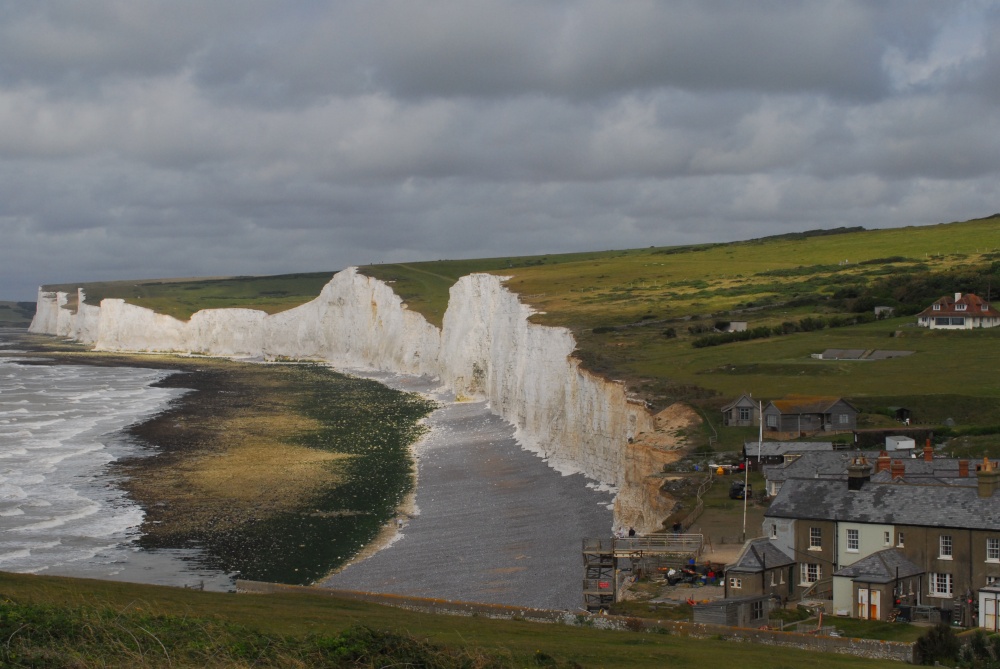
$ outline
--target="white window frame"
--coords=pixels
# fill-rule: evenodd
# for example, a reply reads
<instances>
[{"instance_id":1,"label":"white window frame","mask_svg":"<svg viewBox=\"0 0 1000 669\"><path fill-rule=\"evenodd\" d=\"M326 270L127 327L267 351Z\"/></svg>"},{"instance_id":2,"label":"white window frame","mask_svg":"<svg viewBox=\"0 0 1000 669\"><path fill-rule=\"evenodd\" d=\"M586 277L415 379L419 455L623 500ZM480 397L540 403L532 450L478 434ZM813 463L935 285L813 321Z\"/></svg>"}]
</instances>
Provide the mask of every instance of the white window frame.
<instances>
[{"instance_id":1,"label":"white window frame","mask_svg":"<svg viewBox=\"0 0 1000 669\"><path fill-rule=\"evenodd\" d=\"M892 535L891 531L884 531L884 545L887 546L891 546L892 540Z\"/></svg>"},{"instance_id":2,"label":"white window frame","mask_svg":"<svg viewBox=\"0 0 1000 669\"><path fill-rule=\"evenodd\" d=\"M1000 576L992 575L986 575L986 586L996 586L1000 585Z\"/></svg>"},{"instance_id":3,"label":"white window frame","mask_svg":"<svg viewBox=\"0 0 1000 669\"><path fill-rule=\"evenodd\" d=\"M850 418L848 414L844 413L838 415L838 421L840 425L845 425L850 423Z\"/></svg>"},{"instance_id":4,"label":"white window frame","mask_svg":"<svg viewBox=\"0 0 1000 669\"><path fill-rule=\"evenodd\" d=\"M800 563L800 574L801 584L806 585L819 581L822 577L822 571L821 566L817 563Z\"/></svg>"},{"instance_id":5,"label":"white window frame","mask_svg":"<svg viewBox=\"0 0 1000 669\"><path fill-rule=\"evenodd\" d=\"M991 538L986 538L986 561L994 563L1000 562L1000 538Z\"/></svg>"},{"instance_id":6,"label":"white window frame","mask_svg":"<svg viewBox=\"0 0 1000 669\"><path fill-rule=\"evenodd\" d=\"M767 427L778 427L778 416L773 414L769 414L766 418L766 423Z\"/></svg>"},{"instance_id":7,"label":"white window frame","mask_svg":"<svg viewBox=\"0 0 1000 669\"><path fill-rule=\"evenodd\" d=\"M896 546L899 548L903 548L905 546L904 541L904 532L900 531L897 531L897 542Z\"/></svg>"},{"instance_id":8,"label":"white window frame","mask_svg":"<svg viewBox=\"0 0 1000 669\"><path fill-rule=\"evenodd\" d=\"M929 574L929 595L933 597L953 597L953 579L951 573L938 572Z\"/></svg>"},{"instance_id":9,"label":"white window frame","mask_svg":"<svg viewBox=\"0 0 1000 669\"><path fill-rule=\"evenodd\" d=\"M857 553L860 548L860 542L859 531L858 529L848 528L846 531L846 552Z\"/></svg>"},{"instance_id":10,"label":"white window frame","mask_svg":"<svg viewBox=\"0 0 1000 669\"><path fill-rule=\"evenodd\" d=\"M729 577L729 587L732 589L742 589L742 579L735 577Z\"/></svg>"},{"instance_id":11,"label":"white window frame","mask_svg":"<svg viewBox=\"0 0 1000 669\"><path fill-rule=\"evenodd\" d=\"M934 304L933 306L933 310L936 311L940 311L941 309L941 305L939 304Z\"/></svg>"},{"instance_id":12,"label":"white window frame","mask_svg":"<svg viewBox=\"0 0 1000 669\"><path fill-rule=\"evenodd\" d=\"M822 550L822 527L809 527L809 545L808 550L815 551Z\"/></svg>"},{"instance_id":13,"label":"white window frame","mask_svg":"<svg viewBox=\"0 0 1000 669\"><path fill-rule=\"evenodd\" d=\"M938 559L950 560L953 559L953 546L952 535L943 535L939 535L939 554Z\"/></svg>"},{"instance_id":14,"label":"white window frame","mask_svg":"<svg viewBox=\"0 0 1000 669\"><path fill-rule=\"evenodd\" d=\"M751 409L747 407L739 407L738 409L739 421L747 421L751 420Z\"/></svg>"}]
</instances>

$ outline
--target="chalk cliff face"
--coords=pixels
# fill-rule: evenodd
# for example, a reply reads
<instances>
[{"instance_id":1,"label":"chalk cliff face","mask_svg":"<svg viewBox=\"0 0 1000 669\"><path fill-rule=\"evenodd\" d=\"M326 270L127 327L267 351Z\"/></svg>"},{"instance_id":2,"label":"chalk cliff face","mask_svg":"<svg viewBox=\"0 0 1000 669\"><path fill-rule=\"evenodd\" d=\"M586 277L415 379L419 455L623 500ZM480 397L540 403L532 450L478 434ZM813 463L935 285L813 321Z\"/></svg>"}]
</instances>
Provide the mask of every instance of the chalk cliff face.
<instances>
[{"instance_id":1,"label":"chalk cliff face","mask_svg":"<svg viewBox=\"0 0 1000 669\"><path fill-rule=\"evenodd\" d=\"M80 292L75 310L68 308L67 294L39 291L38 310L29 331L71 337L107 351L157 351L243 357L319 359L337 366L437 376L458 395L487 399L492 410L515 425L523 445L543 456L559 471L578 472L617 489L616 523L635 525L641 532L660 528L665 509L649 509L651 477L662 467L662 458L649 456L640 443L629 445L638 434L656 431L653 418L643 406L628 401L623 386L583 371L572 355L576 342L568 330L529 323L530 309L503 285L501 277L480 274L463 277L453 287L441 331L407 308L387 284L359 274L352 268L336 274L314 301L276 315L248 309L202 310L185 322L115 299L104 299L99 307L85 304Z\"/></svg>"}]
</instances>

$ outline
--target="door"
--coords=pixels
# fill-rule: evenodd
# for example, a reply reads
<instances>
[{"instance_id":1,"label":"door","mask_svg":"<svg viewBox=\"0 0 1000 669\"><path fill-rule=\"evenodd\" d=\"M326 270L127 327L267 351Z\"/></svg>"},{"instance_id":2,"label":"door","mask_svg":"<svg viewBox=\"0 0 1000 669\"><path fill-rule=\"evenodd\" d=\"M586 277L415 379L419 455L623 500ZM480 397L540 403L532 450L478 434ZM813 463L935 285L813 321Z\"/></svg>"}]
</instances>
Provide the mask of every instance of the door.
<instances>
[{"instance_id":1,"label":"door","mask_svg":"<svg viewBox=\"0 0 1000 669\"><path fill-rule=\"evenodd\" d=\"M982 599L983 607L983 616L982 627L993 631L997 631L997 599L991 597L988 595Z\"/></svg>"},{"instance_id":2,"label":"door","mask_svg":"<svg viewBox=\"0 0 1000 669\"><path fill-rule=\"evenodd\" d=\"M869 590L865 588L858 588L858 618L863 619L868 619L869 613Z\"/></svg>"},{"instance_id":3,"label":"door","mask_svg":"<svg viewBox=\"0 0 1000 669\"><path fill-rule=\"evenodd\" d=\"M869 611L869 620L880 620L880 598L881 592L877 590L870 590Z\"/></svg>"}]
</instances>

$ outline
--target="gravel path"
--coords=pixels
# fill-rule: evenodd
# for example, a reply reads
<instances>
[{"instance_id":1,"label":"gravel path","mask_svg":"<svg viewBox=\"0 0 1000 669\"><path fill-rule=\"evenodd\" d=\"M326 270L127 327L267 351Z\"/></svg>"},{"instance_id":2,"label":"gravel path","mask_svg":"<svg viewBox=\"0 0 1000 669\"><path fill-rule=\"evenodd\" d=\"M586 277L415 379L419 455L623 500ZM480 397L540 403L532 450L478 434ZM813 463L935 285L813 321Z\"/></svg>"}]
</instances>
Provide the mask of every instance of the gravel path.
<instances>
[{"instance_id":1,"label":"gravel path","mask_svg":"<svg viewBox=\"0 0 1000 669\"><path fill-rule=\"evenodd\" d=\"M453 397L435 390L430 380L366 375L402 390L424 393L443 404L427 419L432 432L417 446L418 480L415 503L418 510L388 547L320 582L322 587L542 608L577 609L582 606L582 537L610 535L612 526L611 493L595 490L583 475L561 476L537 456L519 447L512 426L490 413L486 402L455 402Z\"/></svg>"}]
</instances>

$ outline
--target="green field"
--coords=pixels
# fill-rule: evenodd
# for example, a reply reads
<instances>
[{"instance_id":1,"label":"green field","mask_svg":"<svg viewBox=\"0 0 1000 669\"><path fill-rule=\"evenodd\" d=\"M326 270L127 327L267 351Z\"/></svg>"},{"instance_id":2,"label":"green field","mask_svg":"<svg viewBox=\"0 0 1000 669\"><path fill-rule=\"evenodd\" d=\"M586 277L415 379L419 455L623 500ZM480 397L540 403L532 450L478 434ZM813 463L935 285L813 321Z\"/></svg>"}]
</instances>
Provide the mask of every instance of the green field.
<instances>
[{"instance_id":1,"label":"green field","mask_svg":"<svg viewBox=\"0 0 1000 669\"><path fill-rule=\"evenodd\" d=\"M617 667L642 668L723 666L736 660L744 669L791 669L799 666L868 668L899 666L895 663L712 639L697 640L669 634L605 631L589 627L425 614L354 601L300 594L246 595L199 592L185 589L0 573L0 666L106 666L185 667L224 666L357 667L380 666L456 667ZM355 640L345 644L338 635L358 625L399 634L410 643L396 644L396 656L367 661L364 654L379 644ZM411 648L414 641L458 656L458 661L423 662Z\"/></svg>"},{"instance_id":2,"label":"green field","mask_svg":"<svg viewBox=\"0 0 1000 669\"><path fill-rule=\"evenodd\" d=\"M995 296L1000 289L1000 215L971 221L883 230L844 229L806 232L740 242L553 255L361 266L362 273L387 281L411 308L440 325L450 288L459 277L474 272L489 272L510 277L506 284L537 311L536 322L570 328L579 342L576 354L590 371L621 380L657 409L679 400L694 403L710 416L726 401L744 391L766 400L792 393L845 396L876 413L866 419L878 424L878 409L889 406L916 406L915 420L933 425L949 418L966 425L1000 424L1000 386L989 363L1000 351L1000 330L936 333L914 327L914 315L942 295L963 291ZM329 273L252 278L119 282L84 285L89 303L113 295L184 319L199 308L244 306L276 312L315 298ZM720 324L735 320L748 321L748 328L787 329L788 334L701 348L693 346ZM811 358L827 348L910 350L913 356L883 361L831 362ZM895 307L897 318L873 322L875 305ZM857 320L861 324L831 327L831 321Z\"/></svg>"},{"instance_id":3,"label":"green field","mask_svg":"<svg viewBox=\"0 0 1000 669\"><path fill-rule=\"evenodd\" d=\"M35 302L22 302L0 301L0 327L9 327L26 328L30 324L35 312Z\"/></svg>"}]
</instances>

